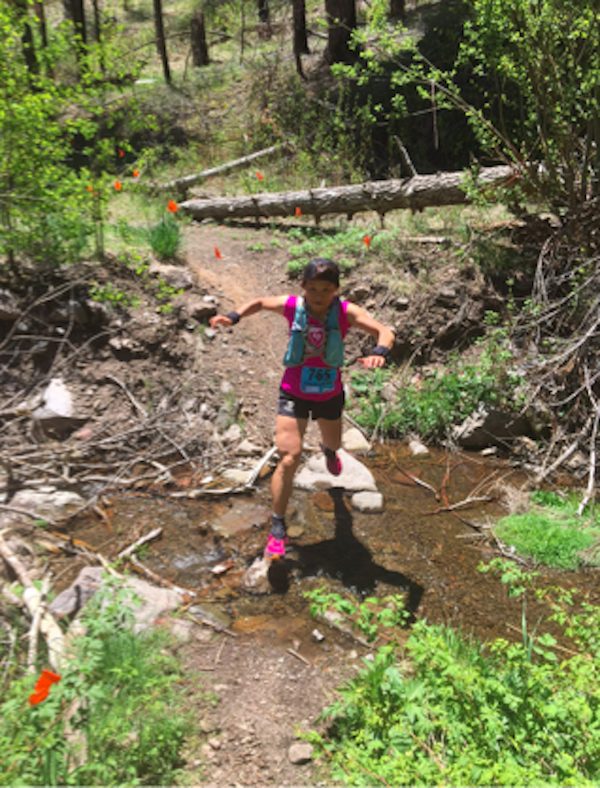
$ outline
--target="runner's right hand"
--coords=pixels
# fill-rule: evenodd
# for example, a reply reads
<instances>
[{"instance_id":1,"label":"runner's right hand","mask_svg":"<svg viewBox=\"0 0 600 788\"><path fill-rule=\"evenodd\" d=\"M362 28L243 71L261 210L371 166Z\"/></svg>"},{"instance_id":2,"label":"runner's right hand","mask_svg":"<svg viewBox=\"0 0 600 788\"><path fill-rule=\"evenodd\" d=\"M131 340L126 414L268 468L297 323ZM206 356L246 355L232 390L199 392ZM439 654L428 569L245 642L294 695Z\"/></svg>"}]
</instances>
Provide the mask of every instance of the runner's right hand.
<instances>
[{"instance_id":1,"label":"runner's right hand","mask_svg":"<svg viewBox=\"0 0 600 788\"><path fill-rule=\"evenodd\" d=\"M218 314L214 316L209 319L209 324L211 328L215 328L219 326L228 327L233 325L231 319L225 315Z\"/></svg>"}]
</instances>

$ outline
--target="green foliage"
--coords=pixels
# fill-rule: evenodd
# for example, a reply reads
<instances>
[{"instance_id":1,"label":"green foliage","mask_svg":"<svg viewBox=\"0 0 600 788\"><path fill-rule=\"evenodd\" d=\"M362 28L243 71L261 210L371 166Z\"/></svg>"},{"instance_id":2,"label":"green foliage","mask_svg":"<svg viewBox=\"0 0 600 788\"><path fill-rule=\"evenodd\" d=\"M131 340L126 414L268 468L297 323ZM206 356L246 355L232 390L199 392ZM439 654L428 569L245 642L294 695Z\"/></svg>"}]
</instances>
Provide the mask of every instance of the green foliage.
<instances>
[{"instance_id":1,"label":"green foliage","mask_svg":"<svg viewBox=\"0 0 600 788\"><path fill-rule=\"evenodd\" d=\"M576 494L562 495L557 493L540 491L531 494L531 509L525 513L509 515L500 519L494 527L495 534L504 542L514 547L518 553L544 565L561 569L574 570L584 563L594 561L584 559L585 551L600 539L600 515L593 509L585 516L579 516L577 512L581 497Z\"/></svg>"},{"instance_id":2,"label":"green foliage","mask_svg":"<svg viewBox=\"0 0 600 788\"><path fill-rule=\"evenodd\" d=\"M140 301L137 297L130 294L117 287L110 282L104 284L95 283L90 289L90 295L93 300L103 303L107 303L116 306L129 307L137 305Z\"/></svg>"},{"instance_id":3,"label":"green foliage","mask_svg":"<svg viewBox=\"0 0 600 788\"><path fill-rule=\"evenodd\" d=\"M0 785L111 785L169 784L173 781L185 730L189 723L181 711L183 704L177 690L180 673L175 661L166 654L164 637L156 633L139 635L132 633L131 596L109 587L88 604L84 618L86 633L75 642L75 652L62 672L61 682L51 687L49 697L38 705L29 706L27 700L33 685L32 677L27 677L13 682L0 703L0 712L3 722L0 732L0 745L3 755L0 765ZM84 753L83 763L77 763L76 754Z\"/></svg>"},{"instance_id":4,"label":"green foliage","mask_svg":"<svg viewBox=\"0 0 600 788\"><path fill-rule=\"evenodd\" d=\"M373 642L382 637L388 639L394 635L393 631L398 629L405 625L408 618L408 614L404 606L404 597L397 595L391 595L380 598L375 596L366 598L360 602L348 597L343 597L336 593L329 592L323 588L318 588L307 592L303 595L310 601L310 613L314 616L320 616L328 613L340 618L352 628L361 633L368 642Z\"/></svg>"},{"instance_id":5,"label":"green foliage","mask_svg":"<svg viewBox=\"0 0 600 788\"><path fill-rule=\"evenodd\" d=\"M473 17L466 25L459 63L470 65L476 77L488 76L481 112L471 113L475 128L486 148L523 163L531 186L544 198L571 207L588 199L595 171L597 180L599 159L600 129L592 119L599 117L600 103L598 75L600 71L600 30L596 0L587 0L574 4L559 0L541 0L533 4L527 0L474 0ZM541 161L545 165L542 171L536 165Z\"/></svg>"},{"instance_id":6,"label":"green foliage","mask_svg":"<svg viewBox=\"0 0 600 788\"><path fill-rule=\"evenodd\" d=\"M76 259L84 248L92 227L91 210L85 189L83 176L76 173L65 163L70 153L69 136L60 117L72 97L72 88L59 86L42 73L32 74L28 69L23 56L22 38L26 18L4 2L0 8L0 255L7 255L13 262L22 254L40 261L57 263ZM46 54L49 66L68 51L69 41L60 28Z\"/></svg>"},{"instance_id":7,"label":"green foliage","mask_svg":"<svg viewBox=\"0 0 600 788\"><path fill-rule=\"evenodd\" d=\"M476 363L468 363L458 359L453 369L431 375L418 385L412 384L401 387L393 404L385 410L381 398L381 390L385 376L375 379L363 372L353 372L351 380L353 389L359 394L357 420L362 426L373 429L377 424L383 433L400 436L415 432L424 438L438 438L444 436L451 426L465 419L480 405L511 406L520 379L511 369L512 355L508 347L506 330L499 327L490 327L486 337L481 340L479 357Z\"/></svg>"},{"instance_id":8,"label":"green foliage","mask_svg":"<svg viewBox=\"0 0 600 788\"><path fill-rule=\"evenodd\" d=\"M384 250L386 245L397 235L392 232L380 232L376 234L372 234L363 227L351 226L331 233L323 232L313 228L295 228L287 233L288 238L299 241L291 246L288 251L292 259L288 264L288 273L294 276L300 274L311 259L317 257L323 257L335 259L342 272L348 271L355 267L368 251L364 239L367 235L370 240L369 250L374 254Z\"/></svg>"},{"instance_id":9,"label":"green foliage","mask_svg":"<svg viewBox=\"0 0 600 788\"><path fill-rule=\"evenodd\" d=\"M389 644L379 649L372 661L366 660L363 671L340 690L340 698L324 712L330 724L326 734L311 737L320 747L332 779L348 785L373 785L374 778L388 785L595 785L600 777L600 650L597 646L600 627L600 607L585 602L577 608L568 594L544 591L553 608L552 618L575 643L566 660L551 633L544 632L524 643L511 643L498 638L486 646L449 628L418 621L401 651ZM530 579L513 576L511 583L528 583Z\"/></svg>"},{"instance_id":10,"label":"green foliage","mask_svg":"<svg viewBox=\"0 0 600 788\"><path fill-rule=\"evenodd\" d=\"M162 218L152 227L148 230L148 239L152 250L157 257L162 260L175 260L182 244L182 235L180 226L178 222L173 216L167 215Z\"/></svg>"}]
</instances>

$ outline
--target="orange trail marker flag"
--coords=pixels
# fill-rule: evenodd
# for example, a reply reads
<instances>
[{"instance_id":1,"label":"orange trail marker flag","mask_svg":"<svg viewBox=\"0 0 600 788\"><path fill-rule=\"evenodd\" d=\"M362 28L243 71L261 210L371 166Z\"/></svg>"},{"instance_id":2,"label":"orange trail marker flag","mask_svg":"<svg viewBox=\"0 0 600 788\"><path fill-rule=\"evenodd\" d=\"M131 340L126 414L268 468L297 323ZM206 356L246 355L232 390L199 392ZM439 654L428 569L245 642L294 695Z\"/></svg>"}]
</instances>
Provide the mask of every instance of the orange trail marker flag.
<instances>
[{"instance_id":1,"label":"orange trail marker flag","mask_svg":"<svg viewBox=\"0 0 600 788\"><path fill-rule=\"evenodd\" d=\"M177 203L172 199L168 202L167 206L167 210L172 213L176 213L179 209L179 207Z\"/></svg>"},{"instance_id":2,"label":"orange trail marker flag","mask_svg":"<svg viewBox=\"0 0 600 788\"><path fill-rule=\"evenodd\" d=\"M216 245L214 248L214 254L216 259L222 259L222 254L220 250Z\"/></svg>"},{"instance_id":3,"label":"orange trail marker flag","mask_svg":"<svg viewBox=\"0 0 600 788\"><path fill-rule=\"evenodd\" d=\"M371 240L372 240L371 236L367 235L365 235L362 240L365 245L365 246L368 250L370 248Z\"/></svg>"},{"instance_id":4,"label":"orange trail marker flag","mask_svg":"<svg viewBox=\"0 0 600 788\"><path fill-rule=\"evenodd\" d=\"M37 705L46 699L49 693L50 687L61 680L61 676L45 668L41 673L35 685L33 693L29 697L29 701L30 705Z\"/></svg>"},{"instance_id":5,"label":"orange trail marker flag","mask_svg":"<svg viewBox=\"0 0 600 788\"><path fill-rule=\"evenodd\" d=\"M121 191L123 187L122 188L122 183L118 180L117 179L114 183L114 189L117 191Z\"/></svg>"},{"instance_id":6,"label":"orange trail marker flag","mask_svg":"<svg viewBox=\"0 0 600 788\"><path fill-rule=\"evenodd\" d=\"M301 217L302 215L302 211L300 207L298 206L296 206L294 214L295 217Z\"/></svg>"}]
</instances>

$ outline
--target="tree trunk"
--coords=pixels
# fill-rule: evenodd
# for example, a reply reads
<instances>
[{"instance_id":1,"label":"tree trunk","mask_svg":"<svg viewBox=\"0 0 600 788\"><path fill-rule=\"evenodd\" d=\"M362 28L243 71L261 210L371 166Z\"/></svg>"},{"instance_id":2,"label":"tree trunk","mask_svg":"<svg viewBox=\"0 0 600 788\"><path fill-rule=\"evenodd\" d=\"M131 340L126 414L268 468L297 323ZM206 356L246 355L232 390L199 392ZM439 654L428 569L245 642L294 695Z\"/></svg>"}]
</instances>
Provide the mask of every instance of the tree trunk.
<instances>
[{"instance_id":1,"label":"tree trunk","mask_svg":"<svg viewBox=\"0 0 600 788\"><path fill-rule=\"evenodd\" d=\"M351 35L356 26L356 13L355 0L325 0L325 8L328 25L328 41L325 53L325 59L327 63L353 63L356 59L356 53L349 48Z\"/></svg>"},{"instance_id":2,"label":"tree trunk","mask_svg":"<svg viewBox=\"0 0 600 788\"><path fill-rule=\"evenodd\" d=\"M406 17L406 13L405 0L390 0L390 6L389 15L391 19L395 20L399 20L404 22Z\"/></svg>"},{"instance_id":3,"label":"tree trunk","mask_svg":"<svg viewBox=\"0 0 600 788\"><path fill-rule=\"evenodd\" d=\"M192 199L180 203L180 207L196 219L212 218L219 220L246 217L256 218L277 216L292 217L300 211L303 215L314 215L317 220L323 215L341 213L351 216L355 213L363 211L374 211L382 215L393 209L421 210L426 207L468 203L469 199L463 188L465 176L464 172L448 172L431 175L419 175L406 179L369 182L354 185L280 193L266 193L236 197L219 197L211 199ZM495 186L499 187L514 174L514 170L507 165L480 169L477 183L489 190Z\"/></svg>"},{"instance_id":4,"label":"tree trunk","mask_svg":"<svg viewBox=\"0 0 600 788\"><path fill-rule=\"evenodd\" d=\"M38 23L40 36L43 48L47 48L48 44L47 27L45 15L44 2L43 0L37 0L34 3L34 10Z\"/></svg>"},{"instance_id":5,"label":"tree trunk","mask_svg":"<svg viewBox=\"0 0 600 788\"><path fill-rule=\"evenodd\" d=\"M206 34L204 14L201 8L195 10L191 20L191 38L192 62L195 67L201 67L209 65L209 58Z\"/></svg>"},{"instance_id":6,"label":"tree trunk","mask_svg":"<svg viewBox=\"0 0 600 788\"><path fill-rule=\"evenodd\" d=\"M65 9L68 5L69 10L68 15L71 20L72 20L76 34L80 37L81 44L85 45L87 42L87 34L85 12L84 4L83 0L68 0L65 4Z\"/></svg>"},{"instance_id":7,"label":"tree trunk","mask_svg":"<svg viewBox=\"0 0 600 788\"><path fill-rule=\"evenodd\" d=\"M303 79L304 77L302 66L301 55L310 53L308 45L306 23L306 15L305 0L292 0L293 10L293 51L295 59L297 72Z\"/></svg>"},{"instance_id":8,"label":"tree trunk","mask_svg":"<svg viewBox=\"0 0 600 788\"><path fill-rule=\"evenodd\" d=\"M170 86L172 81L167 51L162 8L162 0L153 0L156 40L157 49L162 61L163 73L165 81Z\"/></svg>"},{"instance_id":9,"label":"tree trunk","mask_svg":"<svg viewBox=\"0 0 600 788\"><path fill-rule=\"evenodd\" d=\"M293 0L293 28L294 32L293 45L295 54L310 54L307 37L305 0Z\"/></svg>"},{"instance_id":10,"label":"tree trunk","mask_svg":"<svg viewBox=\"0 0 600 788\"><path fill-rule=\"evenodd\" d=\"M258 32L259 37L263 39L271 39L272 31L270 20L270 13L269 0L257 0L258 16L259 23Z\"/></svg>"},{"instance_id":11,"label":"tree trunk","mask_svg":"<svg viewBox=\"0 0 600 788\"><path fill-rule=\"evenodd\" d=\"M102 39L101 11L100 9L99 0L92 0L93 13L94 19L94 35L96 42L100 43Z\"/></svg>"},{"instance_id":12,"label":"tree trunk","mask_svg":"<svg viewBox=\"0 0 600 788\"><path fill-rule=\"evenodd\" d=\"M23 55L28 71L30 75L35 75L39 73L39 65L36 56L34 38L28 11L28 5L27 0L16 0L14 5L23 23L21 38L21 43Z\"/></svg>"}]
</instances>

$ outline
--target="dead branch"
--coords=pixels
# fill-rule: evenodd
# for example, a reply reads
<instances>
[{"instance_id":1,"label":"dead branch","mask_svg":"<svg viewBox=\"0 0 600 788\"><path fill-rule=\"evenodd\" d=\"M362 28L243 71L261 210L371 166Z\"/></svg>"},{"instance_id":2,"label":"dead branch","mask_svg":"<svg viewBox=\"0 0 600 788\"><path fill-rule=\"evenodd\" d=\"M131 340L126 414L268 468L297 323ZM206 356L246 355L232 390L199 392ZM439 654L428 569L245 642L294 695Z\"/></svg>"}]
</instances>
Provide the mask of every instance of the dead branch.
<instances>
[{"instance_id":1,"label":"dead branch","mask_svg":"<svg viewBox=\"0 0 600 788\"><path fill-rule=\"evenodd\" d=\"M179 193L184 193L191 187L211 177L229 172L230 170L246 166L251 163L260 159L278 152L283 152L291 150L291 143L279 143L215 167L206 169L199 173L178 178L161 185L154 187L159 191L176 191Z\"/></svg>"},{"instance_id":2,"label":"dead branch","mask_svg":"<svg viewBox=\"0 0 600 788\"><path fill-rule=\"evenodd\" d=\"M34 584L28 571L1 534L0 535L0 555L10 567L24 587L23 600L32 619L36 618L36 611L44 605L43 595ZM52 615L45 609L40 617L39 628L46 641L49 661L54 670L59 671L64 650L64 636L59 626Z\"/></svg>"},{"instance_id":3,"label":"dead branch","mask_svg":"<svg viewBox=\"0 0 600 788\"><path fill-rule=\"evenodd\" d=\"M157 527L141 537L129 546L118 553L117 559L122 559L130 556L142 545L154 540L161 535L163 530L162 527Z\"/></svg>"}]
</instances>

